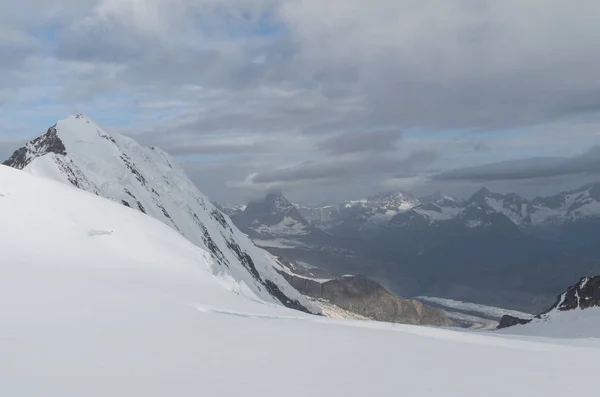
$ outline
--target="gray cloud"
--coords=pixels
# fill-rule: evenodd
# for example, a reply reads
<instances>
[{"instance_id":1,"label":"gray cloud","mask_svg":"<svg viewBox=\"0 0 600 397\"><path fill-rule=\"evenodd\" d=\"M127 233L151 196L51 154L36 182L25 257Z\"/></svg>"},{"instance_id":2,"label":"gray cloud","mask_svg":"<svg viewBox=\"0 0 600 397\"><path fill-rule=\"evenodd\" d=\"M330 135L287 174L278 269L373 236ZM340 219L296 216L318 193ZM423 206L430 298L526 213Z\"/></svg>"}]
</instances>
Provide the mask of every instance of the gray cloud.
<instances>
[{"instance_id":1,"label":"gray cloud","mask_svg":"<svg viewBox=\"0 0 600 397\"><path fill-rule=\"evenodd\" d=\"M390 151L396 149L396 143L400 138L403 133L399 130L391 130L389 131L353 132L339 134L325 139L317 144L319 148L330 152L339 154L346 153L353 153L369 151Z\"/></svg>"},{"instance_id":2,"label":"gray cloud","mask_svg":"<svg viewBox=\"0 0 600 397\"><path fill-rule=\"evenodd\" d=\"M69 29L61 38L56 56L84 61L117 62L125 66L119 78L133 90L171 89L190 84L234 91L227 95L251 88L271 87L286 91L290 97L309 91L325 97L359 97L363 99L363 112L346 109L346 118L336 122L324 116L299 124L299 129L342 127L355 130L357 124L372 130L385 125L434 129L456 128L489 129L529 125L597 111L600 107L600 72L594 65L600 62L600 50L595 43L600 27L592 16L600 13L598 2L583 0L577 11L565 0L531 0L527 9L518 1L493 2L435 1L416 5L408 1L376 0L367 8L361 0L349 0L350 7L335 3L325 8L319 0L291 1L249 1L227 0L218 8L210 1L179 0L172 2L152 0L143 10L132 2L100 1L104 6L102 16L84 24L89 30ZM268 36L257 34L255 23L265 14L283 33ZM269 100L265 90L254 90L255 100ZM245 34L243 42L232 35L232 27ZM577 30L556 29L557 20L564 26L577 26ZM250 114L238 124L258 122ZM276 117L287 118L289 114L281 112ZM537 29L530 29L533 18ZM281 101L270 104L281 107Z\"/></svg>"},{"instance_id":3,"label":"gray cloud","mask_svg":"<svg viewBox=\"0 0 600 397\"><path fill-rule=\"evenodd\" d=\"M477 182L500 181L533 179L544 178L551 178L568 175L583 174L600 174L600 146L595 146L585 153L567 158L533 158L501 162L475 167L464 168L438 173L432 177L433 180L444 181L468 181Z\"/></svg>"},{"instance_id":4,"label":"gray cloud","mask_svg":"<svg viewBox=\"0 0 600 397\"><path fill-rule=\"evenodd\" d=\"M392 156L376 156L370 155L357 157L353 156L330 160L305 162L299 165L268 172L261 173L252 178L252 182L261 184L276 183L284 183L319 180L332 181L338 182L342 180L355 179L375 174L379 177L390 175L407 177L412 176L423 167L431 163L435 158L435 153L426 151L413 153L409 157L399 158Z\"/></svg>"},{"instance_id":5,"label":"gray cloud","mask_svg":"<svg viewBox=\"0 0 600 397\"><path fill-rule=\"evenodd\" d=\"M302 183L305 190L336 178L348 181L358 174L354 189L374 188L383 179L417 174L434 160L426 156L403 163L409 152L430 153L437 148L436 168L447 169L443 136L430 148L414 136L444 130L487 131L531 126L597 117L600 101L599 1L580 0L575 8L570 0L518 0L493 1L434 0L425 2L406 0L347 0L340 2L273 0L26 0L0 3L0 71L4 77L0 83L1 125L18 122L17 117L28 121L21 134L33 136L69 112L87 112L110 130L120 130L148 144L155 144L179 156L203 157L203 164L193 166L199 181L215 179L210 188L223 194L234 189L223 185L228 182L239 182L254 173L270 183ZM587 168L572 159L545 158L475 170L458 170L437 175L435 182L494 179L519 180L519 175L543 175ZM475 145L463 149L459 160L449 160L453 167L469 164L473 156L489 154L500 160L502 150L485 138L471 138ZM244 159L245 166L209 168L222 156ZM402 145L397 145L400 130L407 134ZM539 156L557 154L549 148ZM383 158L369 159L367 153Z\"/></svg>"}]
</instances>

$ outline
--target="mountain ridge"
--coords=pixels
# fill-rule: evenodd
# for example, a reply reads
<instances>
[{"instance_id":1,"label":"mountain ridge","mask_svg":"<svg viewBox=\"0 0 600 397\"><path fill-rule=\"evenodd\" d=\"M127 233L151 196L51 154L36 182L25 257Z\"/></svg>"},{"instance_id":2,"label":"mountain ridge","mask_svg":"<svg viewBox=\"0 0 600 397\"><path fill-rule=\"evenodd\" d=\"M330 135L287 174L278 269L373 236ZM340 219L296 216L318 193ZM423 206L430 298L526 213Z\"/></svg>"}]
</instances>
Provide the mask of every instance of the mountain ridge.
<instances>
[{"instance_id":1,"label":"mountain ridge","mask_svg":"<svg viewBox=\"0 0 600 397\"><path fill-rule=\"evenodd\" d=\"M518 325L523 325L528 324L534 321L543 321L562 312L578 310L584 310L596 307L600 307L600 276L587 276L581 278L578 282L570 286L562 293L558 296L554 304L549 308L538 315L533 319L524 319L510 315L503 316L497 329L507 328Z\"/></svg>"},{"instance_id":2,"label":"mountain ridge","mask_svg":"<svg viewBox=\"0 0 600 397\"><path fill-rule=\"evenodd\" d=\"M163 222L197 245L207 250L213 258L214 274L226 274L239 282L240 288L237 293L256 297L274 303L280 303L292 308L309 311L308 307L316 310L303 296L296 291L271 267L270 261L277 260L255 245L233 225L231 221L198 190L175 160L165 152L155 147L145 148L132 139L119 134L109 134L90 119L79 113L55 124L43 135L34 139L15 151L4 164L35 175L58 181L109 199L153 217Z\"/></svg>"}]
</instances>

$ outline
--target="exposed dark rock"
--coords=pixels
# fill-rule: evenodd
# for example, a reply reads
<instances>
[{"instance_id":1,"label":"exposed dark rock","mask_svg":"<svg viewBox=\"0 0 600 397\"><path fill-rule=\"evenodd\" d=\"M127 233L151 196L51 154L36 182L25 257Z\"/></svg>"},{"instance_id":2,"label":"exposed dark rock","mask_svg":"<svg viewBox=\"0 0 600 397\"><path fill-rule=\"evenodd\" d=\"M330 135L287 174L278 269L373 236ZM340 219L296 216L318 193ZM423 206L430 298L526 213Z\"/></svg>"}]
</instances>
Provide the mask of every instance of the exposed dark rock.
<instances>
[{"instance_id":1,"label":"exposed dark rock","mask_svg":"<svg viewBox=\"0 0 600 397\"><path fill-rule=\"evenodd\" d=\"M144 207L141 203L142 202L137 201L137 204L138 208L142 213L146 214L146 211Z\"/></svg>"},{"instance_id":2,"label":"exposed dark rock","mask_svg":"<svg viewBox=\"0 0 600 397\"><path fill-rule=\"evenodd\" d=\"M263 280L258 272L251 256L246 252L233 240L226 240L228 246L236 255L240 262L253 276L256 280L265 286L270 295L277 299L285 306L289 308L302 311L307 313L311 313L310 311L296 300L291 299L286 296L275 283L267 279Z\"/></svg>"},{"instance_id":3,"label":"exposed dark rock","mask_svg":"<svg viewBox=\"0 0 600 397\"><path fill-rule=\"evenodd\" d=\"M568 311L578 309L584 310L593 307L600 307L600 276L582 277L579 282L571 286L563 293L558 296L555 304L545 311L535 317L538 319L542 318L549 313L557 311ZM507 315L502 318L498 328L499 329L521 324L527 324L533 320L526 320Z\"/></svg>"},{"instance_id":4,"label":"exposed dark rock","mask_svg":"<svg viewBox=\"0 0 600 397\"><path fill-rule=\"evenodd\" d=\"M542 314L546 314L552 311L566 311L573 310L578 308L583 309L600 306L600 276L596 276L592 277L582 277L579 282L574 285L569 287L563 294L559 295L554 305Z\"/></svg>"},{"instance_id":5,"label":"exposed dark rock","mask_svg":"<svg viewBox=\"0 0 600 397\"><path fill-rule=\"evenodd\" d=\"M130 171L143 186L145 187L147 186L147 182L143 175L136 169L134 164L132 160L125 154L123 152L120 157L121 159Z\"/></svg>"},{"instance_id":6,"label":"exposed dark rock","mask_svg":"<svg viewBox=\"0 0 600 397\"><path fill-rule=\"evenodd\" d=\"M137 201L136 197L127 189L124 189L124 193L126 194L132 198Z\"/></svg>"},{"instance_id":7,"label":"exposed dark rock","mask_svg":"<svg viewBox=\"0 0 600 397\"><path fill-rule=\"evenodd\" d=\"M209 232L205 225L201 223L199 219L194 212L193 217L194 220L202 231L203 234L202 237L204 243L211 253L212 258L219 264L223 266L229 267L229 263L223 253L218 246L211 237Z\"/></svg>"},{"instance_id":8,"label":"exposed dark rock","mask_svg":"<svg viewBox=\"0 0 600 397\"><path fill-rule=\"evenodd\" d=\"M62 155L66 155L66 149L63 143L58 136L55 124L55 126L49 128L45 134L31 141L24 146L15 151L11 157L2 164L18 169L22 169L28 165L33 159L37 158L49 153L53 153Z\"/></svg>"},{"instance_id":9,"label":"exposed dark rock","mask_svg":"<svg viewBox=\"0 0 600 397\"><path fill-rule=\"evenodd\" d=\"M102 134L98 129L97 131L100 137L116 145L117 144L115 139L112 137L108 135Z\"/></svg>"},{"instance_id":10,"label":"exposed dark rock","mask_svg":"<svg viewBox=\"0 0 600 397\"><path fill-rule=\"evenodd\" d=\"M251 256L246 253L235 241L231 240L226 240L227 245L236 255L241 264L250 272L257 281L262 282L262 280L258 271L256 268Z\"/></svg>"},{"instance_id":11,"label":"exposed dark rock","mask_svg":"<svg viewBox=\"0 0 600 397\"><path fill-rule=\"evenodd\" d=\"M197 197L197 200L200 206L205 210L207 210L207 207L205 201L201 198Z\"/></svg>"},{"instance_id":12,"label":"exposed dark rock","mask_svg":"<svg viewBox=\"0 0 600 397\"><path fill-rule=\"evenodd\" d=\"M225 218L225 217L221 211L217 209L213 209L215 210L211 211L211 216L225 229L231 231L229 232L233 232L231 227Z\"/></svg>"},{"instance_id":13,"label":"exposed dark rock","mask_svg":"<svg viewBox=\"0 0 600 397\"><path fill-rule=\"evenodd\" d=\"M97 194L98 193L94 186L85 176L77 166L75 166L71 160L65 157L58 157L54 159L57 166L67 178L72 185L78 188L85 190L90 190Z\"/></svg>"},{"instance_id":14,"label":"exposed dark rock","mask_svg":"<svg viewBox=\"0 0 600 397\"><path fill-rule=\"evenodd\" d=\"M286 296L275 283L270 280L266 279L264 283L268 291L271 295L277 299L285 306L292 309L302 311L307 313L312 314L306 307L296 300L291 299Z\"/></svg>"},{"instance_id":15,"label":"exposed dark rock","mask_svg":"<svg viewBox=\"0 0 600 397\"><path fill-rule=\"evenodd\" d=\"M504 315L501 319L498 326L497 325L497 329L501 329L513 326L518 325L526 324L532 321L531 319L523 319L509 315Z\"/></svg>"},{"instance_id":16,"label":"exposed dark rock","mask_svg":"<svg viewBox=\"0 0 600 397\"><path fill-rule=\"evenodd\" d=\"M131 206L127 201L123 200L121 200L121 203L125 206L131 208Z\"/></svg>"},{"instance_id":17,"label":"exposed dark rock","mask_svg":"<svg viewBox=\"0 0 600 397\"><path fill-rule=\"evenodd\" d=\"M443 311L429 306L417 301L402 298L392 294L379 284L363 276L346 276L328 281L320 282L292 275L288 273L280 272L292 286L302 293L313 298L323 299L341 308L375 320L399 323L426 325L453 326L452 322Z\"/></svg>"}]
</instances>

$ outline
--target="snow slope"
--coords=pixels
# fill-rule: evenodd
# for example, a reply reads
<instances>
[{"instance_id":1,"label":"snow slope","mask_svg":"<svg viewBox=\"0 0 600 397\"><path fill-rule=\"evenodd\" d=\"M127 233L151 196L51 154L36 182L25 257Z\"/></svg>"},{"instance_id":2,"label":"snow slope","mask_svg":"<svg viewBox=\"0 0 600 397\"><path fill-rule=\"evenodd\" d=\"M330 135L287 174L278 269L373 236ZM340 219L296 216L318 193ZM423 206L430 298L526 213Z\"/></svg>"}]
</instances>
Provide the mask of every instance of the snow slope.
<instances>
[{"instance_id":1,"label":"snow slope","mask_svg":"<svg viewBox=\"0 0 600 397\"><path fill-rule=\"evenodd\" d=\"M530 323L522 325L517 325L496 331L501 334L520 335L534 337L541 335L547 337L575 339L580 338L600 338L600 308L596 307L587 309L577 309L563 312L555 311L534 319Z\"/></svg>"},{"instance_id":2,"label":"snow slope","mask_svg":"<svg viewBox=\"0 0 600 397\"><path fill-rule=\"evenodd\" d=\"M310 396L387 396L391 395L464 397L475 396L566 396L576 387L579 393L593 395L599 341L519 337L360 321L338 321L310 315L251 298L255 292L226 273L214 276L210 255L162 223L126 207L70 187L0 166L0 371L0 395L44 397L223 396L305 397Z\"/></svg>"},{"instance_id":3,"label":"snow slope","mask_svg":"<svg viewBox=\"0 0 600 397\"><path fill-rule=\"evenodd\" d=\"M145 213L163 222L179 232L193 243L212 254L212 269L215 274L225 274L244 284L258 296L269 301L278 301L291 307L302 309L318 310L288 284L270 265L270 254L254 245L250 239L242 233L197 189L174 159L156 147L146 148L129 138L118 134L109 134L91 120L82 115L74 115L50 128L47 133L18 150L5 164L18 168L33 174L65 183L112 200Z\"/></svg>"}]
</instances>

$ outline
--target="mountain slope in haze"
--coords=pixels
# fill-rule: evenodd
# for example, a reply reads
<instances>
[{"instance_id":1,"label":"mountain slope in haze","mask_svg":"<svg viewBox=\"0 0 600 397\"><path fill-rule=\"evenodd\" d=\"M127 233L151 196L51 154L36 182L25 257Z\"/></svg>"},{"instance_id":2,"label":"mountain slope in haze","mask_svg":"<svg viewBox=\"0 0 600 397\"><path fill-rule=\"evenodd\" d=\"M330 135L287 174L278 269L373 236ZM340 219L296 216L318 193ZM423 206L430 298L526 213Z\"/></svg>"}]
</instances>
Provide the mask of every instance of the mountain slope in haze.
<instances>
[{"instance_id":1,"label":"mountain slope in haze","mask_svg":"<svg viewBox=\"0 0 600 397\"><path fill-rule=\"evenodd\" d=\"M325 230L334 229L342 230L349 229L358 229L375 225L385 224L395 215L411 209L419 204L419 200L408 194L403 192L383 192L358 200L349 200L333 205L326 205L313 207L303 206L297 206L301 214L313 225Z\"/></svg>"},{"instance_id":2,"label":"mountain slope in haze","mask_svg":"<svg viewBox=\"0 0 600 397\"><path fill-rule=\"evenodd\" d=\"M419 218L419 224L432 225L458 218L464 218L467 212L473 212L473 208L479 208L480 214L467 225L472 228L487 227L491 225L483 219L487 215L492 214L498 218L505 218L519 228L528 228L552 226L576 223L581 221L600 220L600 183L586 185L578 189L546 197L539 197L532 200L527 200L513 193L505 194L494 193L484 188L473 194L470 199L462 201L458 200L446 200L440 199L439 201L423 199L420 204L411 208L406 212L398 214L390 221L390 225L399 226L412 226L405 219Z\"/></svg>"},{"instance_id":3,"label":"mountain slope in haze","mask_svg":"<svg viewBox=\"0 0 600 397\"><path fill-rule=\"evenodd\" d=\"M364 258L369 259L348 273L363 274L377 280L385 279L387 288L402 296L425 295L537 313L549 306L558 292L574 277L596 274L600 271L600 248L596 237L600 232L600 184L596 183L547 197L530 200L513 193L501 194L482 188L467 199L452 198L439 194L418 198L416 202L399 211L386 223L369 222L363 206L349 206L348 212L342 212L341 204L327 207L336 209L338 216L336 224L314 223L322 226L331 237L353 242L350 246ZM407 277L415 281L407 285ZM319 213L325 207L314 209Z\"/></svg>"},{"instance_id":4,"label":"mountain slope in haze","mask_svg":"<svg viewBox=\"0 0 600 397\"><path fill-rule=\"evenodd\" d=\"M598 339L534 338L362 321L335 321L263 302L247 288L246 297L231 293L243 285L225 273L213 275L213 256L157 220L87 192L0 165L0 395L42 397L52 396L69 397L260 396L264 397L349 396L387 396L402 393L411 396L481 397L528 396L562 397L573 393L574 384L579 392L589 396L595 393L596 352L600 347Z\"/></svg>"},{"instance_id":5,"label":"mountain slope in haze","mask_svg":"<svg viewBox=\"0 0 600 397\"><path fill-rule=\"evenodd\" d=\"M252 238L258 244L271 244L275 241L282 243L290 243L294 245L309 246L323 246L331 244L331 236L320 229L310 224L300 213L297 207L290 202L284 195L278 192L271 192L261 201L252 201L241 211L236 212L231 215L231 219L238 228Z\"/></svg>"},{"instance_id":6,"label":"mountain slope in haze","mask_svg":"<svg viewBox=\"0 0 600 397\"><path fill-rule=\"evenodd\" d=\"M232 219L239 228L254 237L261 238L272 238L294 236L303 236L311 233L313 230L308 221L302 217L295 206L291 203L279 192L273 192L266 195L264 201L254 201L247 204L243 210L233 214Z\"/></svg>"},{"instance_id":7,"label":"mountain slope in haze","mask_svg":"<svg viewBox=\"0 0 600 397\"><path fill-rule=\"evenodd\" d=\"M156 147L145 148L132 139L118 134L109 134L95 123L82 115L76 115L59 122L45 133L16 151L4 164L32 174L68 184L114 201L158 219L171 227L195 244L211 253L213 260L212 270L216 274L226 274L261 298L270 301L277 301L295 309L306 310L309 303L282 278L270 265L271 255L257 247L242 233L197 189L174 159Z\"/></svg>"}]
</instances>

